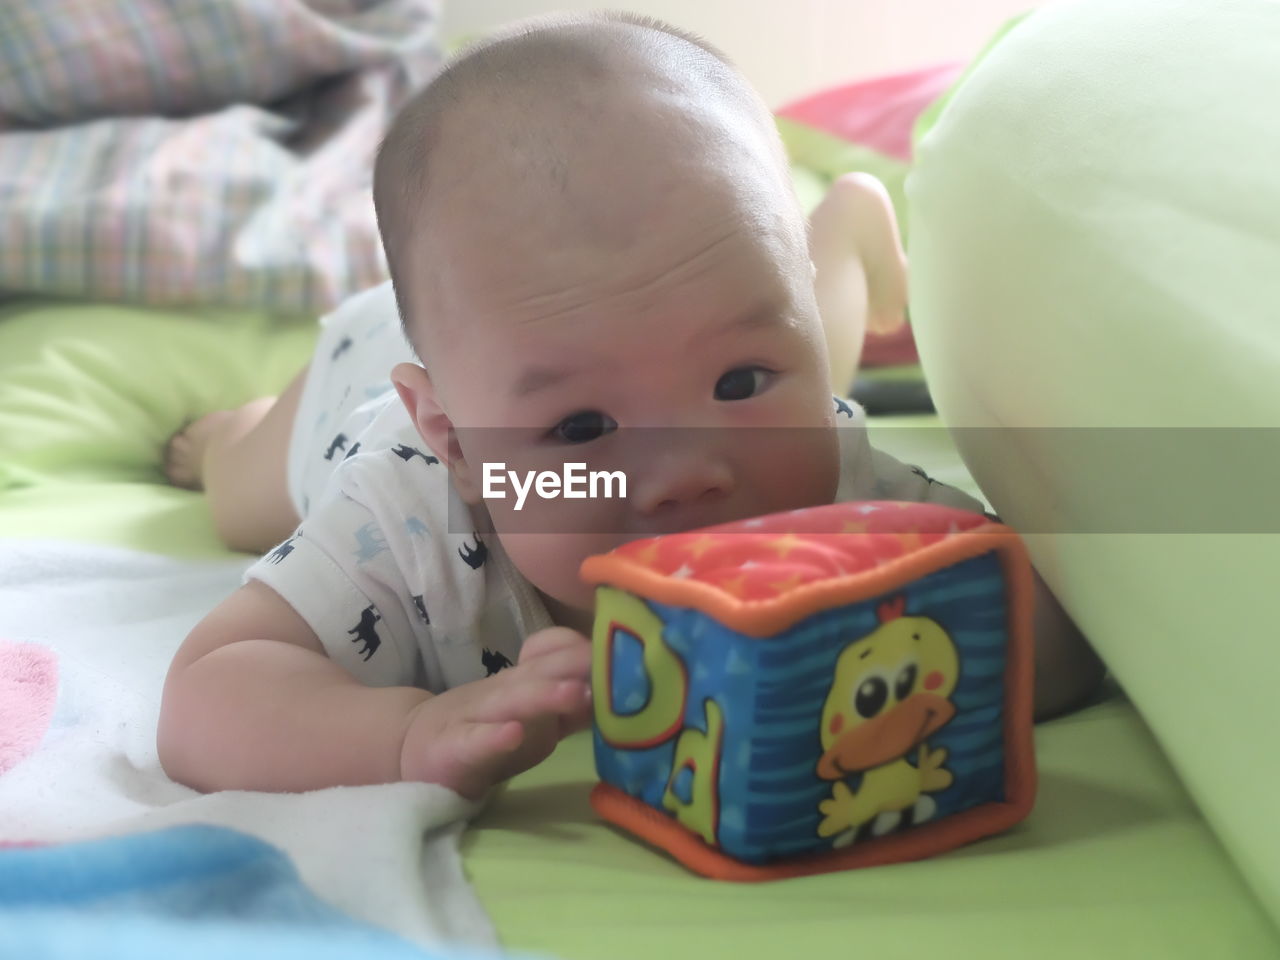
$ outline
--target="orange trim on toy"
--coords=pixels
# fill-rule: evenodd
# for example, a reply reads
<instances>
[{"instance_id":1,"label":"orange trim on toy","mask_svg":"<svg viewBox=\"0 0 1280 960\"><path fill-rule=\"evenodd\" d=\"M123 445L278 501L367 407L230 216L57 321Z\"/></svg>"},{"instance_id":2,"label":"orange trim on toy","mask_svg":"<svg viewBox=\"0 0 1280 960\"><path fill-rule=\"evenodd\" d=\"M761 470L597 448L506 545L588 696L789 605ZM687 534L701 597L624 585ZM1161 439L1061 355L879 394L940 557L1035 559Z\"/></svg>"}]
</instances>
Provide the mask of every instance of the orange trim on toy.
<instances>
[{"instance_id":1,"label":"orange trim on toy","mask_svg":"<svg viewBox=\"0 0 1280 960\"><path fill-rule=\"evenodd\" d=\"M1025 548L1017 534L1004 524L986 523L893 559L872 570L857 571L801 585L776 598L761 600L741 600L710 584L696 580L678 579L637 564L629 558L613 553L588 557L581 566L581 579L590 584L609 584L660 603L696 609L735 631L751 636L767 637L784 631L806 616L834 606L855 603L881 593L889 592L945 566L993 551L1011 551L1026 559Z\"/></svg>"},{"instance_id":2,"label":"orange trim on toy","mask_svg":"<svg viewBox=\"0 0 1280 960\"><path fill-rule=\"evenodd\" d=\"M913 827L905 833L865 840L853 848L808 855L766 865L751 864L736 859L712 847L675 820L609 784L599 782L590 793L590 802L599 815L671 854L679 862L698 873L711 878L740 882L761 882L922 859L1006 830L1026 817L1030 804L992 802L950 815L938 821Z\"/></svg>"}]
</instances>

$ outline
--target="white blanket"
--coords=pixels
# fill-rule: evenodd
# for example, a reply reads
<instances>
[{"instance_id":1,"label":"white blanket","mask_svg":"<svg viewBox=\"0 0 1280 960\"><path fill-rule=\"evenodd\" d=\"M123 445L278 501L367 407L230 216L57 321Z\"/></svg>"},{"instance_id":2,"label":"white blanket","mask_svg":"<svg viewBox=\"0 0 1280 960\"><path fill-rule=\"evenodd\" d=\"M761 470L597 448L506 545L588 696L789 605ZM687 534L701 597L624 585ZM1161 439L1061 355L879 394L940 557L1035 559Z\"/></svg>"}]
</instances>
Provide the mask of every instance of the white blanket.
<instances>
[{"instance_id":1,"label":"white blanket","mask_svg":"<svg viewBox=\"0 0 1280 960\"><path fill-rule=\"evenodd\" d=\"M0 777L0 841L61 841L158 829L182 822L213 823L252 833L290 854L304 882L321 898L355 918L386 928L424 945L455 939L489 947L497 942L494 930L463 874L458 839L475 806L442 787L414 784L332 789L303 794L229 792L203 796L168 779L159 765L154 741L163 679L170 659L189 629L238 583L246 561L195 563L116 549L63 542L0 540L0 639L44 644L58 654L59 704L41 748Z\"/></svg>"}]
</instances>

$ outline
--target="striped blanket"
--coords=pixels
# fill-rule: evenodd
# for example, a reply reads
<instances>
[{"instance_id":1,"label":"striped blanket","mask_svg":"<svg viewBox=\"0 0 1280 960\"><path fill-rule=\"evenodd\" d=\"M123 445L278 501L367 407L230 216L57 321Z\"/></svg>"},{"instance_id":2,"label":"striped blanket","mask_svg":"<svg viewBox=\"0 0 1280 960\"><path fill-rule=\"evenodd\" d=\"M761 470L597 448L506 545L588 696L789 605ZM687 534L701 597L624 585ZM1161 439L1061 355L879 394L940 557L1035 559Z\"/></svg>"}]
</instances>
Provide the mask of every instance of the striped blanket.
<instances>
[{"instance_id":1,"label":"striped blanket","mask_svg":"<svg viewBox=\"0 0 1280 960\"><path fill-rule=\"evenodd\" d=\"M369 193L372 154L395 109L439 67L438 0L187 0L7 0L0 4L0 292L69 296L160 305L218 305L315 314L386 276Z\"/></svg>"}]
</instances>

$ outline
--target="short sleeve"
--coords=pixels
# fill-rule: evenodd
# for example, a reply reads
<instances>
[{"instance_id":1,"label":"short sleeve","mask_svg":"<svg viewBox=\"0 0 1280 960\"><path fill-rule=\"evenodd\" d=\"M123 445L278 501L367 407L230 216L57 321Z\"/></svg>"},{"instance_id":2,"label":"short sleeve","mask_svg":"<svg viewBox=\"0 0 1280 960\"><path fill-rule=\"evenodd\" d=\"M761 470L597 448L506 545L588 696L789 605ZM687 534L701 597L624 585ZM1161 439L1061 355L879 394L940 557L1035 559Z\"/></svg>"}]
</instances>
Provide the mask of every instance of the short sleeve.
<instances>
[{"instance_id":1,"label":"short sleeve","mask_svg":"<svg viewBox=\"0 0 1280 960\"><path fill-rule=\"evenodd\" d=\"M835 423L839 443L840 475L836 496L837 503L861 500L894 500L908 502L933 503L985 514L985 505L963 491L933 479L919 466L904 463L871 445L867 425L865 410L854 401L835 397Z\"/></svg>"},{"instance_id":2,"label":"short sleeve","mask_svg":"<svg viewBox=\"0 0 1280 960\"><path fill-rule=\"evenodd\" d=\"M934 503L978 513L986 513L985 505L974 497L956 488L933 479L919 466L904 463L879 449L869 448L872 470L874 477L874 498L925 503Z\"/></svg>"},{"instance_id":3,"label":"short sleeve","mask_svg":"<svg viewBox=\"0 0 1280 960\"><path fill-rule=\"evenodd\" d=\"M256 562L245 574L245 579L255 579L274 589L312 627L329 657L361 681L371 686L420 685L423 671L419 643L404 608L410 593L387 544L387 538L371 510L337 489L317 505L293 536Z\"/></svg>"}]
</instances>

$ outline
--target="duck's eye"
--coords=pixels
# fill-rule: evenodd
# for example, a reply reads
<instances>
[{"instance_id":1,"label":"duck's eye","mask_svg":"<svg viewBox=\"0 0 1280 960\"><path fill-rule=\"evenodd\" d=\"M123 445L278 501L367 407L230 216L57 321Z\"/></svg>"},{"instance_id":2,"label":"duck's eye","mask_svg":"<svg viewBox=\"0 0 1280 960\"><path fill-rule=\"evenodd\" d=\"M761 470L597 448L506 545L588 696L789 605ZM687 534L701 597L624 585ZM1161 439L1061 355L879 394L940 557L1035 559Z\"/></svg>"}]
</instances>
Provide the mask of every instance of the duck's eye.
<instances>
[{"instance_id":1,"label":"duck's eye","mask_svg":"<svg viewBox=\"0 0 1280 960\"><path fill-rule=\"evenodd\" d=\"M873 676L863 681L856 690L854 701L854 708L859 715L868 719L878 714L885 704L888 697L888 687L884 679L878 676Z\"/></svg>"},{"instance_id":2,"label":"duck's eye","mask_svg":"<svg viewBox=\"0 0 1280 960\"><path fill-rule=\"evenodd\" d=\"M914 687L918 673L917 666L913 664L908 664L899 671L894 683L894 692L898 701L905 700L911 693Z\"/></svg>"},{"instance_id":3,"label":"duck's eye","mask_svg":"<svg viewBox=\"0 0 1280 960\"><path fill-rule=\"evenodd\" d=\"M616 429L618 425L611 418L597 411L582 411L564 418L551 431L553 438L572 444L580 444L590 442Z\"/></svg>"},{"instance_id":4,"label":"duck's eye","mask_svg":"<svg viewBox=\"0 0 1280 960\"><path fill-rule=\"evenodd\" d=\"M714 394L717 401L732 401L746 399L761 391L771 372L759 366L745 366L730 370L719 378L715 386Z\"/></svg>"}]
</instances>

